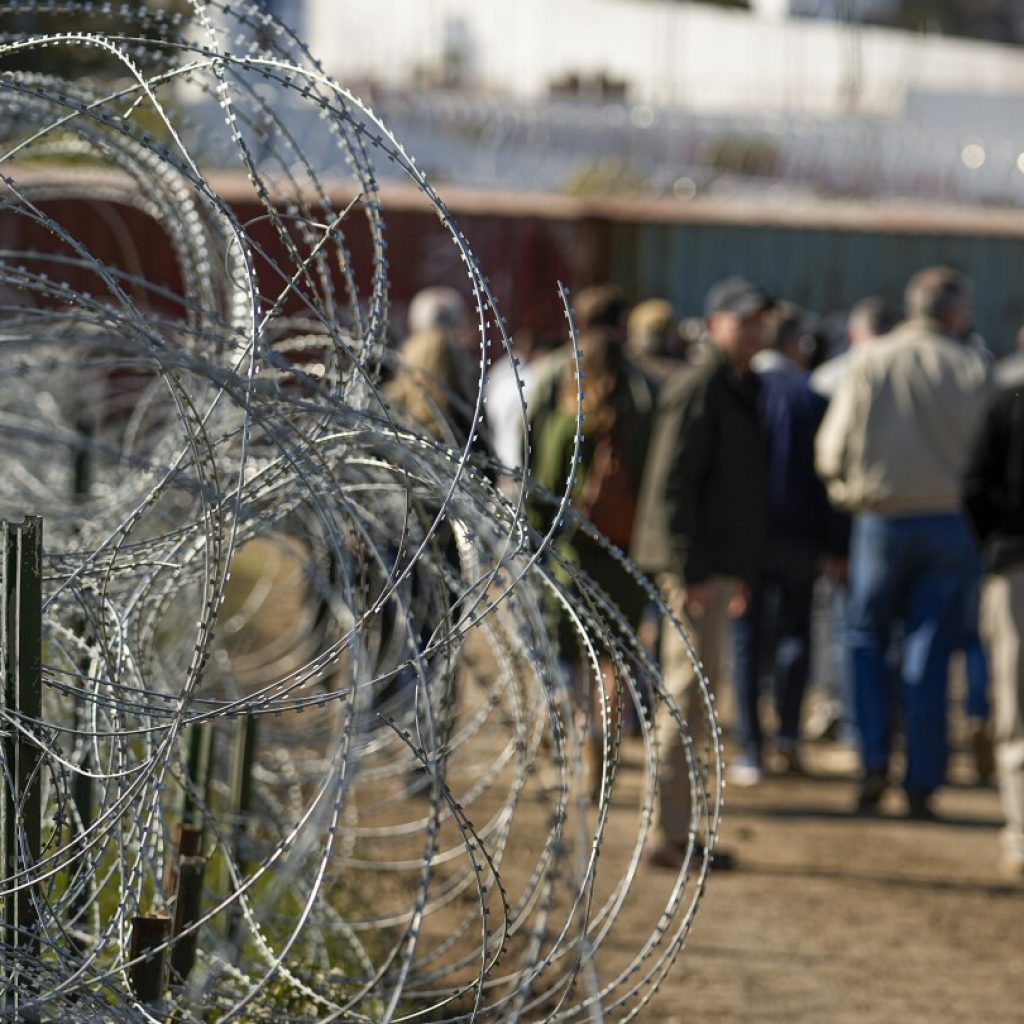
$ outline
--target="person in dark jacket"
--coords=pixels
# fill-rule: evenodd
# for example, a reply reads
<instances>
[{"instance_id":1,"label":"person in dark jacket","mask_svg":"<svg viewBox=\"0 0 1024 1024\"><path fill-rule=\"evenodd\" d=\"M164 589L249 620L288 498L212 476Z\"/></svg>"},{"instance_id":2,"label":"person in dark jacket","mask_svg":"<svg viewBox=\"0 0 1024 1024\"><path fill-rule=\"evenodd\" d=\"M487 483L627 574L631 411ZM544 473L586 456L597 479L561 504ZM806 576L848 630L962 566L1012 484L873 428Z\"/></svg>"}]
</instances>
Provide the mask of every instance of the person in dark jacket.
<instances>
[{"instance_id":1,"label":"person in dark jacket","mask_svg":"<svg viewBox=\"0 0 1024 1024\"><path fill-rule=\"evenodd\" d=\"M772 301L760 287L741 278L730 278L716 284L708 293L704 310L713 350L705 362L682 370L665 384L660 394L652 442L639 501L631 555L642 570L655 574L671 613L685 625L712 687L716 686L729 615L744 610L747 588L757 575L764 541L767 486L767 443L759 406L759 385L749 363L766 342ZM656 866L678 869L684 864L692 825L700 848L707 840L694 816L686 745L667 706L661 703L654 723L662 745L659 772L659 802L648 860ZM666 688L686 716L696 756L704 749L699 681L687 644L668 622L662 636L662 670ZM726 866L729 860L718 850L718 867Z\"/></svg>"},{"instance_id":2,"label":"person in dark jacket","mask_svg":"<svg viewBox=\"0 0 1024 1024\"><path fill-rule=\"evenodd\" d=\"M975 533L983 547L987 572L982 598L981 626L989 657L989 675L994 707L994 736L997 780L1006 822L1002 835L1001 872L1009 878L1024 882L1024 383L1002 389L987 411L973 448L965 475L963 491L964 506Z\"/></svg>"},{"instance_id":3,"label":"person in dark jacket","mask_svg":"<svg viewBox=\"0 0 1024 1024\"><path fill-rule=\"evenodd\" d=\"M761 406L769 441L769 470L766 552L745 612L735 620L733 631L733 677L736 690L736 729L739 753L730 770L730 780L739 785L753 785L761 780L763 765L763 731L758 709L763 665L771 672L778 725L776 748L785 771L801 771L798 748L801 713L810 667L811 621L814 585L823 556L843 558L848 540L848 519L831 508L824 487L814 469L814 439L827 407L826 399L811 390L807 373L801 369L798 357L807 332L806 315L791 306L775 322L771 347L757 356L754 363L760 382Z\"/></svg>"}]
</instances>

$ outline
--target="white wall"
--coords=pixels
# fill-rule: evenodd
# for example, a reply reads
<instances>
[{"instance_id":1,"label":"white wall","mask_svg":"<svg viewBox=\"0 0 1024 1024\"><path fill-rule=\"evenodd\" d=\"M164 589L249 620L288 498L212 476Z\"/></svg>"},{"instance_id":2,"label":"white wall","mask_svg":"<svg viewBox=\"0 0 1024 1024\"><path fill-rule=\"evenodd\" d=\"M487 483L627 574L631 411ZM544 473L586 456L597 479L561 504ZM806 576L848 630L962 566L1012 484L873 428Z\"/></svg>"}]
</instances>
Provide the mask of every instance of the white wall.
<instances>
[{"instance_id":1,"label":"white wall","mask_svg":"<svg viewBox=\"0 0 1024 1024\"><path fill-rule=\"evenodd\" d=\"M780 19L772 0L759 0L760 15L656 0L307 0L305 23L309 44L331 73L347 84L368 78L392 85L409 84L414 67L439 69L446 39L445 22L462 22L472 53L471 77L477 85L525 97L544 94L550 81L569 72L605 72L630 82L630 98L637 102L680 103L702 110L803 110L816 113L898 113L909 88L1024 94L1024 54L1017 48L868 28L851 29L822 22Z\"/></svg>"}]
</instances>

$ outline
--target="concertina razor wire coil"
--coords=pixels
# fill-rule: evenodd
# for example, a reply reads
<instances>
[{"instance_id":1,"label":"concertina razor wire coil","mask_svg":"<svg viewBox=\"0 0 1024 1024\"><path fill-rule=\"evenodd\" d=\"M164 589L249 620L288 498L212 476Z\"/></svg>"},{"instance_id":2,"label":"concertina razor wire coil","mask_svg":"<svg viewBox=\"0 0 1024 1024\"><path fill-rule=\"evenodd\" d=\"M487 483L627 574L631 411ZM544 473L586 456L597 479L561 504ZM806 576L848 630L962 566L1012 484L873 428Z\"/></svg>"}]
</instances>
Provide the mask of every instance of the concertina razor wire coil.
<instances>
[{"instance_id":1,"label":"concertina razor wire coil","mask_svg":"<svg viewBox=\"0 0 1024 1024\"><path fill-rule=\"evenodd\" d=\"M647 653L608 596L553 548L557 524L573 520L624 565L664 614L662 599L626 558L572 511L569 478L542 535L527 521L528 478L500 467L479 442L490 362L511 346L491 288L440 196L373 112L325 73L301 42L259 4L193 2L184 17L162 8L65 3L4 5L8 24L49 13L61 31L8 33L0 46L0 117L3 123L0 372L0 516L45 518L41 716L0 706L5 806L16 853L0 881L0 899L29 894L30 924L2 930L3 1019L105 1021L629 1020L642 1011L682 948L704 888L721 807L721 756L712 700L702 680L703 744L697 745ZM465 350L474 381L460 396L419 381L433 430L405 414L386 383L411 372L392 348L385 213L375 167L395 165L439 218L465 269L476 336ZM565 612L592 673L613 664L622 703L634 706L642 738L643 779L627 857L599 860L620 775L621 715L603 702L604 770L596 800L583 782L587 723L549 627L553 604ZM691 856L624 955L615 928L634 899L655 801L659 751L650 722L663 704L686 746L694 798ZM175 256L176 286L99 256L62 221L62 203L100 199L135 211L156 223ZM179 89L215 98L224 116L220 138L249 182L261 213L243 223L198 165L210 140L192 136L173 99ZM42 822L40 849L29 850L9 749L16 740L35 749ZM301 97L334 143L333 165L313 165L275 107L280 96ZM99 54L116 73L79 82L21 66L59 54ZM138 918L169 919L147 950L134 945ZM139 970L155 961L165 973L154 998L143 994ZM326 183L342 166L356 185L343 206ZM357 265L355 235L369 240L367 266ZM578 367L569 295L561 290Z\"/></svg>"}]
</instances>

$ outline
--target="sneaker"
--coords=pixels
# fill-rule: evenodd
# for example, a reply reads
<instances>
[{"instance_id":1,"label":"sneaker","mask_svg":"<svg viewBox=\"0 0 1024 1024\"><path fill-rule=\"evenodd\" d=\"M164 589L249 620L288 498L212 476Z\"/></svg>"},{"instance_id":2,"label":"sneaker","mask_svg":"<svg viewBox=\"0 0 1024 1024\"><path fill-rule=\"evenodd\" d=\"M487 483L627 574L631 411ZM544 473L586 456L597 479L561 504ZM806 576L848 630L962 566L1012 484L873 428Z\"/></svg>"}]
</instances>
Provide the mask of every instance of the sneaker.
<instances>
[{"instance_id":1,"label":"sneaker","mask_svg":"<svg viewBox=\"0 0 1024 1024\"><path fill-rule=\"evenodd\" d=\"M714 871L731 871L735 869L736 865L736 858L732 851L725 847L716 846L711 853L711 866ZM704 847L700 844L696 844L694 855L695 859L703 859L704 853Z\"/></svg>"},{"instance_id":2,"label":"sneaker","mask_svg":"<svg viewBox=\"0 0 1024 1024\"><path fill-rule=\"evenodd\" d=\"M733 785L744 788L756 786L763 781L763 772L756 759L746 756L740 756L729 765L727 772L727 778Z\"/></svg>"},{"instance_id":3,"label":"sneaker","mask_svg":"<svg viewBox=\"0 0 1024 1024\"><path fill-rule=\"evenodd\" d=\"M679 871L685 862L686 852L686 845L682 844L666 841L653 845L648 845L645 850L644 856L647 863L656 868Z\"/></svg>"},{"instance_id":4,"label":"sneaker","mask_svg":"<svg viewBox=\"0 0 1024 1024\"><path fill-rule=\"evenodd\" d=\"M995 763L992 740L985 720L980 718L972 718L969 722L969 744L973 757L977 779L979 785L989 785L995 771Z\"/></svg>"},{"instance_id":5,"label":"sneaker","mask_svg":"<svg viewBox=\"0 0 1024 1024\"><path fill-rule=\"evenodd\" d=\"M653 867L670 870L680 871L685 861L687 849L686 844L667 841L654 845L649 845L645 850L645 861ZM732 871L735 866L735 856L727 849L716 847L711 854L711 866L714 871ZM705 847L699 843L694 843L691 865L699 865L705 855Z\"/></svg>"},{"instance_id":6,"label":"sneaker","mask_svg":"<svg viewBox=\"0 0 1024 1024\"><path fill-rule=\"evenodd\" d=\"M860 784L857 797L857 812L862 813L876 813L882 798L888 786L888 780L884 772L867 773Z\"/></svg>"}]
</instances>

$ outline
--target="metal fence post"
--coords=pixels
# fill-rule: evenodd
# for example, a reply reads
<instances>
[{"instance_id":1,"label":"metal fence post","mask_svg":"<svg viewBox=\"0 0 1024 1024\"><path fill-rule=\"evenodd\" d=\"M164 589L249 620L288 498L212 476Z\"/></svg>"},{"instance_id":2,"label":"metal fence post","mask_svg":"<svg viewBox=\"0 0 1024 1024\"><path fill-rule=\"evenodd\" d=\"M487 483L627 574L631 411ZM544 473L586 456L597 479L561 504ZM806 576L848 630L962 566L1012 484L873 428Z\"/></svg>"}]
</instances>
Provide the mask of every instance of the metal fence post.
<instances>
[{"instance_id":1,"label":"metal fence post","mask_svg":"<svg viewBox=\"0 0 1024 1024\"><path fill-rule=\"evenodd\" d=\"M91 723L88 712L88 702L83 699L77 703L75 710L76 720L81 731L83 746L78 771L74 773L71 784L71 797L80 820L82 833L87 832L94 820L95 810L94 783L90 775L93 765L89 741ZM95 421L87 411L82 408L76 416L75 426L78 436L72 455L71 478L71 496L74 503L81 505L89 498L91 491ZM91 904L94 898L93 887L91 883L80 887L77 898L72 901L72 919L77 921ZM90 665L89 655L84 653L77 664L82 676L81 686L83 695L87 690ZM87 634L85 617L76 615L70 626L84 642Z\"/></svg>"},{"instance_id":2,"label":"metal fence post","mask_svg":"<svg viewBox=\"0 0 1024 1024\"><path fill-rule=\"evenodd\" d=\"M188 730L188 749L186 769L188 778L181 797L180 814L182 824L202 826L202 813L209 796L210 770L213 756L214 738L214 729L211 723L192 724ZM198 791L203 807L198 806L194 791Z\"/></svg>"},{"instance_id":3,"label":"metal fence post","mask_svg":"<svg viewBox=\"0 0 1024 1024\"><path fill-rule=\"evenodd\" d=\"M182 938L182 933L192 927L201 917L202 888L207 859L202 856L188 856L180 855L177 864L173 933L177 940L172 949L170 962L172 979L175 984L182 984L186 980L194 965L198 941L198 931L194 930Z\"/></svg>"},{"instance_id":4,"label":"metal fence post","mask_svg":"<svg viewBox=\"0 0 1024 1024\"><path fill-rule=\"evenodd\" d=\"M149 952L164 943L169 936L171 924L169 917L156 915L140 915L133 918L130 957L135 962L129 969L129 979L133 992L140 1003L151 1004L159 1002L163 998L167 964L166 949L156 953Z\"/></svg>"},{"instance_id":5,"label":"metal fence post","mask_svg":"<svg viewBox=\"0 0 1024 1024\"><path fill-rule=\"evenodd\" d=\"M23 523L3 523L0 598L0 660L2 664L2 702L9 721L4 723L2 744L4 772L0 805L3 880L8 888L3 901L3 934L6 945L19 953L4 972L5 1006L14 1010L14 1019L25 1019L18 1011L26 985L18 975L18 964L22 957L36 958L39 954L38 924L32 888L24 881L41 854L41 794L40 747L31 734L41 718L42 676L42 519L28 516ZM19 874L22 881L13 883Z\"/></svg>"},{"instance_id":6,"label":"metal fence post","mask_svg":"<svg viewBox=\"0 0 1024 1024\"><path fill-rule=\"evenodd\" d=\"M250 815L252 800L252 772L255 755L257 729L255 716L246 713L240 720L237 734L232 783L232 795L235 814L232 852L240 872L244 872L249 852L248 820ZM227 916L227 933L229 941L238 946L241 937L242 915L237 903L232 903Z\"/></svg>"}]
</instances>

